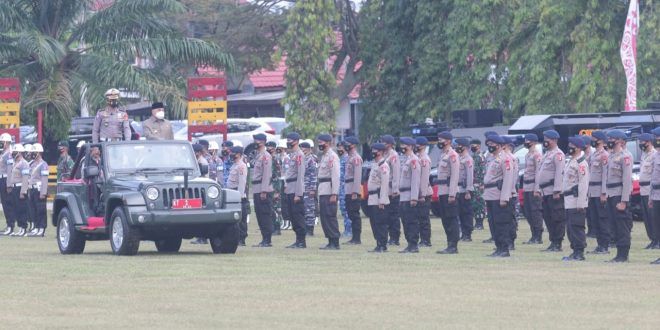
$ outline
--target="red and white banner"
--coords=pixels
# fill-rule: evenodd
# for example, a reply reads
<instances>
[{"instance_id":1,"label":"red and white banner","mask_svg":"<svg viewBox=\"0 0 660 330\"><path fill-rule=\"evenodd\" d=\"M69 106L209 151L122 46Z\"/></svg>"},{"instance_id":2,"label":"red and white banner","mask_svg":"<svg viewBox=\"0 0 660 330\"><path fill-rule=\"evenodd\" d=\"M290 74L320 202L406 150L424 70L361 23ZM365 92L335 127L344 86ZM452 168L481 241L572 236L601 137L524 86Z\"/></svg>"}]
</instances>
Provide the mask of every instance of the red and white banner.
<instances>
[{"instance_id":1,"label":"red and white banner","mask_svg":"<svg viewBox=\"0 0 660 330\"><path fill-rule=\"evenodd\" d=\"M620 48L620 54L627 81L625 107L625 111L634 111L637 109L636 86L636 66L637 40L639 24L639 5L638 0L630 0L630 3L624 31Z\"/></svg>"}]
</instances>

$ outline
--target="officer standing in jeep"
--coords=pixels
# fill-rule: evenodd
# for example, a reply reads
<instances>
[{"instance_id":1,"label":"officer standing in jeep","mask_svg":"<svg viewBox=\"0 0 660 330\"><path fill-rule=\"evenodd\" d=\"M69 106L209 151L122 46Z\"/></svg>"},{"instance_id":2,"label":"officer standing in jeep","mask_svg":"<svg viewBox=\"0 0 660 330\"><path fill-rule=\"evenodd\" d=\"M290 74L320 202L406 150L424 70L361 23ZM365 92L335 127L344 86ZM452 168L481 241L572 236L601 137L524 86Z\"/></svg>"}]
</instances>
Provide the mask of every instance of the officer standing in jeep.
<instances>
[{"instance_id":1,"label":"officer standing in jeep","mask_svg":"<svg viewBox=\"0 0 660 330\"><path fill-rule=\"evenodd\" d=\"M93 143L112 141L131 140L131 133L128 115L125 111L119 108L119 91L113 88L108 90L105 94L107 105L106 107L98 111L94 121L92 133L92 139Z\"/></svg>"},{"instance_id":2,"label":"officer standing in jeep","mask_svg":"<svg viewBox=\"0 0 660 330\"><path fill-rule=\"evenodd\" d=\"M170 123L165 117L164 105L160 102L154 102L152 105L152 111L151 109L152 116L144 121L142 124L144 135L147 140L174 140L173 131Z\"/></svg>"}]
</instances>

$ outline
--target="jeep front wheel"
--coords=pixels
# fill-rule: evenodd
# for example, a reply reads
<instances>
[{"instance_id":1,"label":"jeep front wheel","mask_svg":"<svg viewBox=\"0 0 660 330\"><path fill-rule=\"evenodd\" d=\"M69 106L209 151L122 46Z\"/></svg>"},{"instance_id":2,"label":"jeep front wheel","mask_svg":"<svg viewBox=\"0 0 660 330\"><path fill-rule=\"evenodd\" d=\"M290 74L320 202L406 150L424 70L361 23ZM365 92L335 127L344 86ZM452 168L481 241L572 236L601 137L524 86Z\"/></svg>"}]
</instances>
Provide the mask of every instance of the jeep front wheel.
<instances>
[{"instance_id":1,"label":"jeep front wheel","mask_svg":"<svg viewBox=\"0 0 660 330\"><path fill-rule=\"evenodd\" d=\"M182 238L168 238L170 239L165 239L155 240L154 242L156 246L158 252L165 253L171 253L178 252L181 246L182 242Z\"/></svg>"},{"instance_id":2,"label":"jeep front wheel","mask_svg":"<svg viewBox=\"0 0 660 330\"><path fill-rule=\"evenodd\" d=\"M86 241L83 234L79 232L75 229L75 224L72 219L68 208L64 207L58 212L57 219L57 240L59 249L62 254L81 254L84 250Z\"/></svg>"},{"instance_id":3,"label":"jeep front wheel","mask_svg":"<svg viewBox=\"0 0 660 330\"><path fill-rule=\"evenodd\" d=\"M117 207L112 211L110 226L110 241L112 250L115 255L135 255L138 251L140 240L139 234L136 228L132 228L128 223L127 218L122 208L123 207Z\"/></svg>"},{"instance_id":4,"label":"jeep front wheel","mask_svg":"<svg viewBox=\"0 0 660 330\"><path fill-rule=\"evenodd\" d=\"M239 239L239 233L238 224L234 224L228 226L216 236L210 238L210 243L212 250L214 254L234 254L237 250Z\"/></svg>"}]
</instances>

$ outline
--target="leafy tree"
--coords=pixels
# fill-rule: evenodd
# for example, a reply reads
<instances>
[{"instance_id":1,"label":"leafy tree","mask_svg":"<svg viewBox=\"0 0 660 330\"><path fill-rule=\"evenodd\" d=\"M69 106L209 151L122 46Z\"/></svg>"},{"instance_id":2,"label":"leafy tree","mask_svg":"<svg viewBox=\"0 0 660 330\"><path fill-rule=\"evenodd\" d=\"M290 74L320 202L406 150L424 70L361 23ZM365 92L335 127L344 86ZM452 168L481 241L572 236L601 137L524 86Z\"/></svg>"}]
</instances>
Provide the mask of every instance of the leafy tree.
<instances>
[{"instance_id":1,"label":"leafy tree","mask_svg":"<svg viewBox=\"0 0 660 330\"><path fill-rule=\"evenodd\" d=\"M332 25L337 20L337 14L334 1L330 0L306 0L297 2L287 17L288 28L282 40L282 51L286 56L287 71L286 76L286 95L283 102L287 107L286 112L286 117L293 130L297 130L304 136L314 136L321 132L331 132L335 124L335 116L338 105L338 100L332 97L336 84L335 78L326 66L335 38Z\"/></svg>"},{"instance_id":2,"label":"leafy tree","mask_svg":"<svg viewBox=\"0 0 660 330\"><path fill-rule=\"evenodd\" d=\"M205 65L233 69L232 58L215 45L196 39L185 37L168 18L171 13L181 13L186 10L180 2L173 0L118 0L108 7L94 12L90 11L93 0L70 1L66 0L31 1L27 0L0 1L0 76L15 76L21 78L23 89L23 112L44 109L47 136L58 139L66 136L70 119L78 110L81 102L88 102L91 107L97 108L104 105L104 93L108 88L115 87L138 92L143 98L163 100L169 103L175 113L182 114L185 109L185 76L190 73L190 66ZM149 59L152 64L147 69L134 65L136 58Z\"/></svg>"}]
</instances>

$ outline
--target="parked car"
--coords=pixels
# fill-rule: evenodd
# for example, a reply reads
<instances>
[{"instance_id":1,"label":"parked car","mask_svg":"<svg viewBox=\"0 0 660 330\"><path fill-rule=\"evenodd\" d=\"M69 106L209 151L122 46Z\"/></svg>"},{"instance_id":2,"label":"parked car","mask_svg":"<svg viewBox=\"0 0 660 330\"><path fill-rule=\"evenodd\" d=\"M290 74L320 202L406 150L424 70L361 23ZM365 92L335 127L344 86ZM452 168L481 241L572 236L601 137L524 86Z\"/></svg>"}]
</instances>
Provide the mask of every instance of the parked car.
<instances>
[{"instance_id":1,"label":"parked car","mask_svg":"<svg viewBox=\"0 0 660 330\"><path fill-rule=\"evenodd\" d=\"M228 132L227 136L228 140L240 141L246 147L252 143L254 134L262 133L266 134L268 141L280 141L273 133L276 131L266 123L259 122L252 119L229 118L228 120L227 127ZM220 134L213 134L195 133L192 138L194 142L200 139L204 139L210 141L215 141L220 145L223 141L223 136ZM185 125L175 133L175 140L187 138L188 133L187 124L187 120L182 120Z\"/></svg>"},{"instance_id":2,"label":"parked car","mask_svg":"<svg viewBox=\"0 0 660 330\"><path fill-rule=\"evenodd\" d=\"M252 120L269 125L273 130L273 132L267 132L275 135L279 140L281 137L282 131L289 126L285 119L286 118L274 117L254 117L250 119Z\"/></svg>"}]
</instances>

